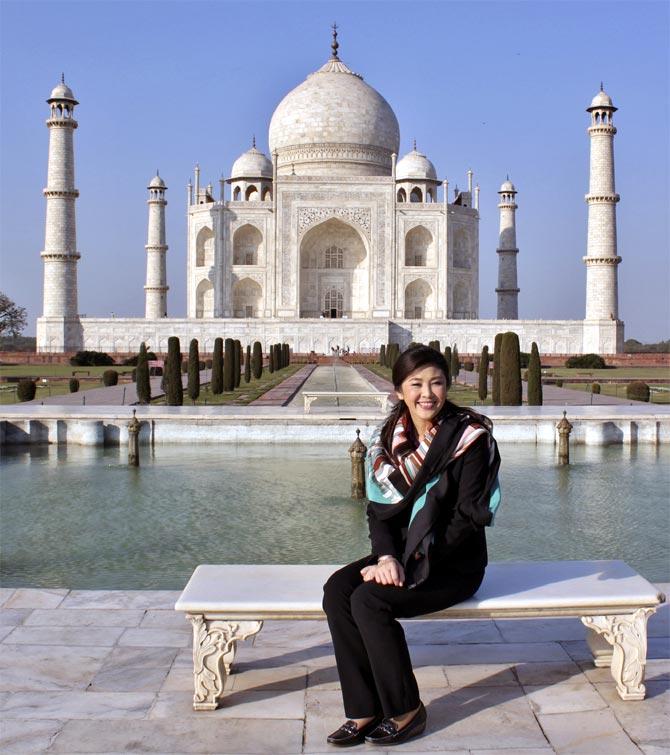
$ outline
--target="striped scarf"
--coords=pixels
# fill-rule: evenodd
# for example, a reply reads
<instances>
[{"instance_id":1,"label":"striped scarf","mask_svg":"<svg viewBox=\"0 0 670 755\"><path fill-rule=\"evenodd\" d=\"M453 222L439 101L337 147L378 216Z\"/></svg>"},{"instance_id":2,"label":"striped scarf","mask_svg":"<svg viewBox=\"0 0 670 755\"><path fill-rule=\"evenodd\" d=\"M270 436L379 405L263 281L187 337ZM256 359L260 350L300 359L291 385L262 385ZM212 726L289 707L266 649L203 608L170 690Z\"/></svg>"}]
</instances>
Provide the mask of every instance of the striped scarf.
<instances>
[{"instance_id":1,"label":"striped scarf","mask_svg":"<svg viewBox=\"0 0 670 755\"><path fill-rule=\"evenodd\" d=\"M374 482L378 492L382 495L384 503L396 503L403 499L422 466L431 444L439 430L442 420L430 426L419 441L418 446L412 441L411 425L412 421L408 411L401 415L394 428L390 455L381 442L381 425L373 432L366 458L366 470L369 482ZM465 427L451 458L454 459L463 454L476 439L487 431L482 425L470 424Z\"/></svg>"}]
</instances>

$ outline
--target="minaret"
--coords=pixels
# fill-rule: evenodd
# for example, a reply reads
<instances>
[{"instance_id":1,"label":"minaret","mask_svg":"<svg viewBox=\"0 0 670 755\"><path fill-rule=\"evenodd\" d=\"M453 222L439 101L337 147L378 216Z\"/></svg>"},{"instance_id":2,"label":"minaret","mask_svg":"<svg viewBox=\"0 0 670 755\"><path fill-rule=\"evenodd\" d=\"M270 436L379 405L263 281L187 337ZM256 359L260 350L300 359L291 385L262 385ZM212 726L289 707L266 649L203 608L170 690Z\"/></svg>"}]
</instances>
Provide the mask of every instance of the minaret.
<instances>
[{"instance_id":1,"label":"minaret","mask_svg":"<svg viewBox=\"0 0 670 755\"><path fill-rule=\"evenodd\" d=\"M45 245L41 255L44 262L43 318L54 318L73 319L78 317L77 282L77 263L80 257L76 242L75 201L79 194L74 184L74 163L73 134L78 125L74 117L74 108L78 104L71 89L65 84L63 75L61 81L52 91L47 103L50 107L50 116L46 122L49 132L49 149L47 187L43 191L46 201ZM65 329L61 329L59 337L50 339L54 349L64 349ZM44 343L45 351L50 348Z\"/></svg>"},{"instance_id":2,"label":"minaret","mask_svg":"<svg viewBox=\"0 0 670 755\"><path fill-rule=\"evenodd\" d=\"M518 295L520 290L517 286L517 258L518 250L516 240L516 225L515 214L517 207L515 196L517 192L508 175L506 181L502 184L498 193L500 197L498 207L500 211L500 219L499 242L497 252L499 256L497 298L497 319L518 319Z\"/></svg>"},{"instance_id":3,"label":"minaret","mask_svg":"<svg viewBox=\"0 0 670 755\"><path fill-rule=\"evenodd\" d=\"M150 319L155 319L167 317L167 292L169 288L166 282L166 254L168 247L166 243L165 224L165 207L167 203L165 197L166 185L157 170L156 176L148 184L149 197L147 201L149 208L147 244L145 246L147 253L147 270L145 290L146 305L145 310L145 318Z\"/></svg>"},{"instance_id":4,"label":"minaret","mask_svg":"<svg viewBox=\"0 0 670 755\"><path fill-rule=\"evenodd\" d=\"M601 82L601 89L593 99L587 111L591 114L591 124L588 130L590 138L590 169L589 192L585 197L588 207L588 224L587 253L583 258L587 269L586 290L586 320L618 320L618 294L617 267L621 260L617 253L616 220L616 205L620 198L615 191L613 140L617 131L613 124L612 115L617 109L603 89Z\"/></svg>"}]
</instances>

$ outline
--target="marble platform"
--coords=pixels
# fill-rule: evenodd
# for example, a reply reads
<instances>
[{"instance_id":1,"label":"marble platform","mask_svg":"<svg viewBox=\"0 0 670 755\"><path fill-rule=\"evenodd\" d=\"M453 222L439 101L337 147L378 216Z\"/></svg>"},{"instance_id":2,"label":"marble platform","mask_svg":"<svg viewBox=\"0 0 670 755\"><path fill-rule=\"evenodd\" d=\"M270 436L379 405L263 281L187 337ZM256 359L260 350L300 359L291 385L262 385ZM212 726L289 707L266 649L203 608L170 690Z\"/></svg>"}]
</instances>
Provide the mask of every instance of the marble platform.
<instances>
[{"instance_id":1,"label":"marble platform","mask_svg":"<svg viewBox=\"0 0 670 755\"><path fill-rule=\"evenodd\" d=\"M239 644L235 673L227 681L231 704L203 714L192 711L191 625L173 609L179 591L96 591L0 588L0 751L4 753L333 753L324 736L342 722L341 700L327 625L322 621L287 622L269 621L252 642ZM404 624L429 719L425 735L392 750L417 753L446 752L450 755L535 755L557 753L661 755L670 751L670 611L666 603L650 620L645 701L620 701L608 669L594 669L579 619L424 621ZM351 751L384 752L364 744ZM658 584L659 589L668 594L670 584Z\"/></svg>"}]
</instances>

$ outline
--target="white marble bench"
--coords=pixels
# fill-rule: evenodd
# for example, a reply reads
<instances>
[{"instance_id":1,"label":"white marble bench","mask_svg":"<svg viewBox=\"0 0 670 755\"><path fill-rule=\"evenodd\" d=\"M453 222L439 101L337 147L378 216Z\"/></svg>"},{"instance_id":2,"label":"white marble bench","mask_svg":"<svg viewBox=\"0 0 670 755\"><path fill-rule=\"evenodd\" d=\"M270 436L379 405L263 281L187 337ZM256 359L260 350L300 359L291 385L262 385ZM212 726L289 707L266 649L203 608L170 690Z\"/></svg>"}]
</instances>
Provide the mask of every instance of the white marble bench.
<instances>
[{"instance_id":1,"label":"white marble bench","mask_svg":"<svg viewBox=\"0 0 670 755\"><path fill-rule=\"evenodd\" d=\"M373 399L379 402L383 413L387 412L388 402L388 394L378 391L302 391L304 403L304 411L310 414L311 405L317 398L336 398L340 399L355 398L366 398Z\"/></svg>"},{"instance_id":2,"label":"white marble bench","mask_svg":"<svg viewBox=\"0 0 670 755\"><path fill-rule=\"evenodd\" d=\"M484 582L475 596L446 610L423 616L418 619L473 619L489 618L580 617L587 628L587 640L597 666L610 666L620 697L625 700L644 699L645 687L643 683L647 642L647 619L666 598L656 588L622 561L558 561L554 562L502 562L489 564ZM194 705L195 710L214 710L222 696L225 677L231 670L237 642L259 633L264 619L323 619L322 586L337 565L199 565L175 605L176 610L185 612L193 625Z\"/></svg>"}]
</instances>

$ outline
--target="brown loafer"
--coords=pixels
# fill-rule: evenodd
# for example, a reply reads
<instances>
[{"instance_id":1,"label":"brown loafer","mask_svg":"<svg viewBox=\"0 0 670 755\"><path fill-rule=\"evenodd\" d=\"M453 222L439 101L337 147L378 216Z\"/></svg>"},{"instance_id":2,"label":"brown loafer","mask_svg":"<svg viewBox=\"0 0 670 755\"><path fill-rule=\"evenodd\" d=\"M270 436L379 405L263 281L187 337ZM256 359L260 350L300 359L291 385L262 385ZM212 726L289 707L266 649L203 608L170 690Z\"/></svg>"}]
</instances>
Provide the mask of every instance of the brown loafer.
<instances>
[{"instance_id":1,"label":"brown loafer","mask_svg":"<svg viewBox=\"0 0 670 755\"><path fill-rule=\"evenodd\" d=\"M397 724L390 718L383 719L379 725L365 737L365 742L381 745L394 745L399 744L423 733L426 725L427 715L424 705L421 703L419 708L414 716L403 728L399 729Z\"/></svg>"},{"instance_id":2,"label":"brown loafer","mask_svg":"<svg viewBox=\"0 0 670 755\"><path fill-rule=\"evenodd\" d=\"M380 723L381 718L377 717L359 729L356 723L352 720L348 720L341 726L327 737L327 743L340 746L352 746L364 742L366 735L372 732Z\"/></svg>"}]
</instances>

